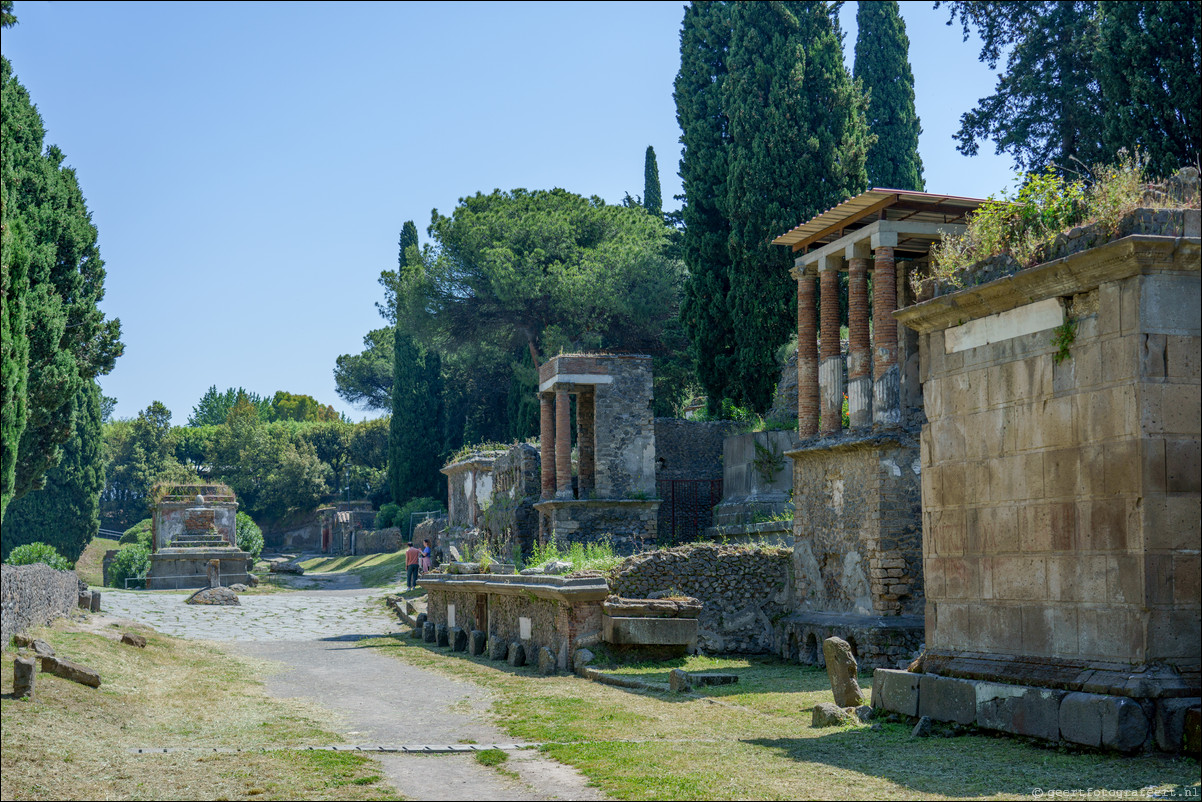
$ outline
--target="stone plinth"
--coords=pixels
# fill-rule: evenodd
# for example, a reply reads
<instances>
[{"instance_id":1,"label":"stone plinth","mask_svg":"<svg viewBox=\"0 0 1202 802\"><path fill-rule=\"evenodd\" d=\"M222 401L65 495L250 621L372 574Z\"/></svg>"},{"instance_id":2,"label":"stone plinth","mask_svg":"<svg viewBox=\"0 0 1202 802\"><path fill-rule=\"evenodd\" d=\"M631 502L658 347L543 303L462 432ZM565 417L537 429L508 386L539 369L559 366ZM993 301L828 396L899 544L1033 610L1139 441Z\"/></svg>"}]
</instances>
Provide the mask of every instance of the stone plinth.
<instances>
[{"instance_id":1,"label":"stone plinth","mask_svg":"<svg viewBox=\"0 0 1202 802\"><path fill-rule=\"evenodd\" d=\"M473 452L467 458L445 466L440 470L447 477L448 495L448 525L469 528L481 526L482 509L490 504L493 491L493 465L500 452Z\"/></svg>"},{"instance_id":2,"label":"stone plinth","mask_svg":"<svg viewBox=\"0 0 1202 802\"><path fill-rule=\"evenodd\" d=\"M736 527L744 527L761 522L767 518L791 512L790 492L793 488L793 465L784 455L795 447L797 440L795 433L787 431L765 431L730 435L724 438L722 454L723 484L723 500L714 508L714 523L726 535L742 533L733 531Z\"/></svg>"},{"instance_id":3,"label":"stone plinth","mask_svg":"<svg viewBox=\"0 0 1202 802\"><path fill-rule=\"evenodd\" d=\"M928 655L926 670L940 675L1141 698L1198 695L1200 655L1200 443L1202 427L1199 398L1202 340L1198 237L1134 235L990 282L903 309L896 317L919 333L926 414L921 443Z\"/></svg>"},{"instance_id":4,"label":"stone plinth","mask_svg":"<svg viewBox=\"0 0 1202 802\"><path fill-rule=\"evenodd\" d=\"M546 543L553 535L558 543L601 541L605 538L612 543L616 554L632 554L654 543L657 533L660 498L634 499L546 500L533 505L540 512L541 537Z\"/></svg>"},{"instance_id":5,"label":"stone plinth","mask_svg":"<svg viewBox=\"0 0 1202 802\"><path fill-rule=\"evenodd\" d=\"M229 586L236 583L249 584L247 566L249 554L239 549L225 547L221 548L168 548L159 550L151 555L151 567L147 579L147 590L182 589L194 589L208 586L208 565L210 560L219 560L221 584Z\"/></svg>"}]
</instances>

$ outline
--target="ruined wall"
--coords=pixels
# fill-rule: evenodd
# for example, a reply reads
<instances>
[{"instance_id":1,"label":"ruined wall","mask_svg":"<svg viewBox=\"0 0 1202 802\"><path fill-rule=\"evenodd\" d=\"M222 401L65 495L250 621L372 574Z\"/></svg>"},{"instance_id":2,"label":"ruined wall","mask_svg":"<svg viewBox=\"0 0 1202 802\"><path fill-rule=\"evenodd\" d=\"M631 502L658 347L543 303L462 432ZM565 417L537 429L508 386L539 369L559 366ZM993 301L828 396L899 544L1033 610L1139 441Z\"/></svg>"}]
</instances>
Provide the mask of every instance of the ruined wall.
<instances>
[{"instance_id":1,"label":"ruined wall","mask_svg":"<svg viewBox=\"0 0 1202 802\"><path fill-rule=\"evenodd\" d=\"M404 541L401 529L394 527L381 530L362 530L355 533L354 542L354 555L364 555L395 552L407 547L408 542Z\"/></svg>"},{"instance_id":2,"label":"ruined wall","mask_svg":"<svg viewBox=\"0 0 1202 802\"><path fill-rule=\"evenodd\" d=\"M668 418L655 418L654 423L656 463L655 476L657 482L675 479L721 479L723 475L723 440L740 424L730 421L717 421L707 422Z\"/></svg>"},{"instance_id":3,"label":"ruined wall","mask_svg":"<svg viewBox=\"0 0 1202 802\"><path fill-rule=\"evenodd\" d=\"M1194 238L1130 237L912 308L908 319L920 332L928 424L922 438L928 645L937 652L1039 657L1051 664L1074 660L1073 672L1098 663L1161 663L1176 667L1197 690L1199 658L1200 438L1200 319L1198 211L1192 210ZM1069 319L1074 330L1055 329Z\"/></svg>"},{"instance_id":4,"label":"ruined wall","mask_svg":"<svg viewBox=\"0 0 1202 802\"><path fill-rule=\"evenodd\" d=\"M86 589L74 571L61 571L39 564L20 566L0 565L0 645L6 647L14 634L49 623L57 618L69 615L77 607L80 590Z\"/></svg>"},{"instance_id":5,"label":"ruined wall","mask_svg":"<svg viewBox=\"0 0 1202 802\"><path fill-rule=\"evenodd\" d=\"M615 594L629 598L648 598L651 594L671 589L700 600L704 605L699 618L698 647L707 652L765 653L775 651L774 623L792 607L789 552L785 550L707 545L689 545L637 555L625 561L611 576L610 585Z\"/></svg>"},{"instance_id":6,"label":"ruined wall","mask_svg":"<svg viewBox=\"0 0 1202 802\"><path fill-rule=\"evenodd\" d=\"M919 451L903 433L886 436L850 437L789 453L793 461L794 545L794 590L798 610L877 615L922 615L925 601L922 573L921 491Z\"/></svg>"},{"instance_id":7,"label":"ruined wall","mask_svg":"<svg viewBox=\"0 0 1202 802\"><path fill-rule=\"evenodd\" d=\"M793 484L793 463L784 456L796 444L796 433L788 431L764 431L729 435L723 439L723 500L714 510L714 522L721 526L753 524L772 516L786 513L791 509L789 499Z\"/></svg>"},{"instance_id":8,"label":"ruined wall","mask_svg":"<svg viewBox=\"0 0 1202 802\"><path fill-rule=\"evenodd\" d=\"M484 512L483 522L495 542L516 541L524 556L529 556L538 532L538 514L533 505L539 500L541 491L540 481L541 457L537 447L524 443L514 445L493 463L493 490L491 503Z\"/></svg>"}]
</instances>

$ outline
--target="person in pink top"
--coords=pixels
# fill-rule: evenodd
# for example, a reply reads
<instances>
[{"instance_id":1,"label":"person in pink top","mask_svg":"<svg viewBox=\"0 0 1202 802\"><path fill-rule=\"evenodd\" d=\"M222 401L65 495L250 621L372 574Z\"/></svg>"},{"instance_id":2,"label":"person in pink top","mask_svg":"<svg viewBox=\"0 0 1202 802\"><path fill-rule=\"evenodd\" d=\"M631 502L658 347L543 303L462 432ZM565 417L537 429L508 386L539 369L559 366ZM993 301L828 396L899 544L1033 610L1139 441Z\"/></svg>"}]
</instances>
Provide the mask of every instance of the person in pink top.
<instances>
[{"instance_id":1,"label":"person in pink top","mask_svg":"<svg viewBox=\"0 0 1202 802\"><path fill-rule=\"evenodd\" d=\"M407 582L407 589L411 590L415 589L418 576L420 552L411 541L406 552Z\"/></svg>"}]
</instances>

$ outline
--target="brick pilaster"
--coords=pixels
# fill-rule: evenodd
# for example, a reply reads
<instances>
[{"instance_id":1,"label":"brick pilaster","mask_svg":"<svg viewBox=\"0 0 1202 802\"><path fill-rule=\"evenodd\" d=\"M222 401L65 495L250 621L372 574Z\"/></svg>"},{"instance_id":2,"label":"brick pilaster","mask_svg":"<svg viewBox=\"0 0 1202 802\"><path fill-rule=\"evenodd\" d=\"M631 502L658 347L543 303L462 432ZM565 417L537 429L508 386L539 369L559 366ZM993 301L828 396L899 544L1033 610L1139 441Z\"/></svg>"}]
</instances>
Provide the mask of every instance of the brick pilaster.
<instances>
[{"instance_id":1,"label":"brick pilaster","mask_svg":"<svg viewBox=\"0 0 1202 802\"><path fill-rule=\"evenodd\" d=\"M798 437L809 437L818 432L819 413L818 359L817 344L817 318L815 304L815 281L813 276L802 272L798 280Z\"/></svg>"}]
</instances>

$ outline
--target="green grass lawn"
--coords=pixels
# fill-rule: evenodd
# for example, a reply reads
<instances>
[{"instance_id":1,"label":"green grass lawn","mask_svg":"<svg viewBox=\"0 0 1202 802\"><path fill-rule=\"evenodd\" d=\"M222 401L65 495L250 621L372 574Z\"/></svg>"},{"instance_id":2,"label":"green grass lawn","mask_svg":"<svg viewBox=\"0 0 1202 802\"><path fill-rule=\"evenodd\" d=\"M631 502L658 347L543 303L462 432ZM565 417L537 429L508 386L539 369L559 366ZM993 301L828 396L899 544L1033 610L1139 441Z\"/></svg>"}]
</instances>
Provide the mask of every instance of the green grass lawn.
<instances>
[{"instance_id":1,"label":"green grass lawn","mask_svg":"<svg viewBox=\"0 0 1202 802\"><path fill-rule=\"evenodd\" d=\"M614 799L1032 799L1035 789L1088 789L1199 788L1198 761L1155 754L1127 757L1074 750L981 733L960 733L941 726L933 738L911 739L911 722L890 721L817 729L810 725L813 705L832 699L825 671L791 664L772 657L689 657L663 663L607 668L608 672L665 684L670 668L738 674L738 685L710 687L691 695L619 689L570 676L540 677L533 670L456 654L399 635L358 643L409 663L482 685L493 694L495 721L514 739L547 743L546 754L580 769Z\"/></svg>"},{"instance_id":2,"label":"green grass lawn","mask_svg":"<svg viewBox=\"0 0 1202 802\"><path fill-rule=\"evenodd\" d=\"M103 586L102 568L104 555L107 550L114 550L119 548L118 540L96 537L86 547L76 562L75 569L81 580L93 587Z\"/></svg>"},{"instance_id":3,"label":"green grass lawn","mask_svg":"<svg viewBox=\"0 0 1202 802\"><path fill-rule=\"evenodd\" d=\"M319 557L300 562L306 573L348 573L358 576L363 587L384 587L404 582L405 566L405 551L358 556Z\"/></svg>"}]
</instances>

